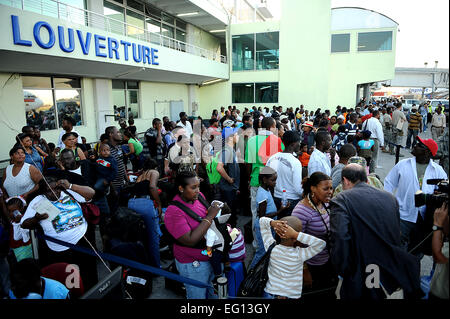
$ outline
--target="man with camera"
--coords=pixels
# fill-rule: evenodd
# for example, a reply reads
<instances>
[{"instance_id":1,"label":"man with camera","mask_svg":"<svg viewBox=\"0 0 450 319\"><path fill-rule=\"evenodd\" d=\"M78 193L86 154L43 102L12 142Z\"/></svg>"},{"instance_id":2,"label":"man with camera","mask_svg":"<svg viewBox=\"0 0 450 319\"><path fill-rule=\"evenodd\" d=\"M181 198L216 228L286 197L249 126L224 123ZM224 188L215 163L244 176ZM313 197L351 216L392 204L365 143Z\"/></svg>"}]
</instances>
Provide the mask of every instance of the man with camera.
<instances>
[{"instance_id":1,"label":"man with camera","mask_svg":"<svg viewBox=\"0 0 450 319\"><path fill-rule=\"evenodd\" d=\"M394 193L399 203L400 209L400 222L402 241L403 246L410 251L414 244L412 239L416 236L419 231L418 225L424 225L425 213L427 210L427 204L416 208L414 196L416 192L420 190L425 194L433 194L438 187L427 183L428 180L435 179L447 179L447 175L442 167L433 161L431 157L435 156L438 150L438 146L434 140L417 138L417 142L411 153L414 157L402 160L395 165L385 178L384 183L384 189L389 192ZM415 249L414 254L420 253Z\"/></svg>"}]
</instances>

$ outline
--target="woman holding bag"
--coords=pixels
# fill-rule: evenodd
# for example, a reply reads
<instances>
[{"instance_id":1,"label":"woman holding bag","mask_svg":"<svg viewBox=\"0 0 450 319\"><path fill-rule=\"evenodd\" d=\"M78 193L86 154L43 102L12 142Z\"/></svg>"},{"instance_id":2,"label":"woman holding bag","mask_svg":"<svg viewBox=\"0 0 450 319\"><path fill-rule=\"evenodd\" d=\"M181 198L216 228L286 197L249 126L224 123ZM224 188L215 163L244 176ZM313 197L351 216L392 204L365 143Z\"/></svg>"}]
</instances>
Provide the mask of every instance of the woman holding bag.
<instances>
[{"instance_id":1,"label":"woman holding bag","mask_svg":"<svg viewBox=\"0 0 450 319\"><path fill-rule=\"evenodd\" d=\"M325 292L312 294L310 298L335 298L334 293L334 289L328 289L337 286L337 277L335 274L334 269L330 261L329 246L330 225L329 214L326 206L331 199L333 191L331 177L321 172L315 172L310 177L306 177L302 182L303 190L303 199L297 204L291 215L300 219L303 226L303 232L326 241L326 247L315 256L307 261L304 266L304 279L305 293L327 289ZM309 279L312 283L309 288L307 287Z\"/></svg>"},{"instance_id":2,"label":"woman holding bag","mask_svg":"<svg viewBox=\"0 0 450 319\"><path fill-rule=\"evenodd\" d=\"M212 288L212 282L214 278L214 272L207 256L203 255L201 252L205 247L204 236L211 225L219 210L219 206L211 206L207 209L198 198L204 195L200 193L200 182L194 171L182 171L177 174L176 183L178 194L172 199L185 205L202 218L200 223L189 216L181 209L174 205L169 205L166 211L164 219L166 228L169 233L176 240L173 246L173 251L178 272L182 276L199 281L211 286L210 288L202 288L185 284L187 296L187 299L213 299L217 298Z\"/></svg>"}]
</instances>

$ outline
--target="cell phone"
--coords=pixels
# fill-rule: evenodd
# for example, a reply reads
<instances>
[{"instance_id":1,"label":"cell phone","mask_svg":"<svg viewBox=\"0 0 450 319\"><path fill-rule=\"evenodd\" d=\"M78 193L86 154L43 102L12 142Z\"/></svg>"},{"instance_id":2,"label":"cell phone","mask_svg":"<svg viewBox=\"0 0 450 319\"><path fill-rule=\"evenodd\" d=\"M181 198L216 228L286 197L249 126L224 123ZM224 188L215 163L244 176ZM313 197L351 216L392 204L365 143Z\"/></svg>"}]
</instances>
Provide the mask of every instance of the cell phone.
<instances>
[{"instance_id":1,"label":"cell phone","mask_svg":"<svg viewBox=\"0 0 450 319\"><path fill-rule=\"evenodd\" d=\"M224 205L224 203L220 201L216 200L214 200L211 204L211 206L216 206L216 205L220 208L222 208Z\"/></svg>"}]
</instances>

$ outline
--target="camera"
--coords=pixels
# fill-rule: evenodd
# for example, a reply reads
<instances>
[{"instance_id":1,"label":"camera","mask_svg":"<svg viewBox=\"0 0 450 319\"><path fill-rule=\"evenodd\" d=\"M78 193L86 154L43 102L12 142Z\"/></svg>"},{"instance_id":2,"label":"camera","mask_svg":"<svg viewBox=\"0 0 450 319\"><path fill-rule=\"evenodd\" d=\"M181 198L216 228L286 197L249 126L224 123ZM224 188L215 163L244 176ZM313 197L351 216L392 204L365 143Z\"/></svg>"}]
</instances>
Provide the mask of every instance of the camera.
<instances>
[{"instance_id":1,"label":"camera","mask_svg":"<svg viewBox=\"0 0 450 319\"><path fill-rule=\"evenodd\" d=\"M441 207L444 202L448 202L449 180L439 179L428 179L426 184L433 185L437 185L438 189L436 190L434 194L425 194L421 191L416 192L415 197L415 206L418 207L425 205L429 208L434 209Z\"/></svg>"}]
</instances>

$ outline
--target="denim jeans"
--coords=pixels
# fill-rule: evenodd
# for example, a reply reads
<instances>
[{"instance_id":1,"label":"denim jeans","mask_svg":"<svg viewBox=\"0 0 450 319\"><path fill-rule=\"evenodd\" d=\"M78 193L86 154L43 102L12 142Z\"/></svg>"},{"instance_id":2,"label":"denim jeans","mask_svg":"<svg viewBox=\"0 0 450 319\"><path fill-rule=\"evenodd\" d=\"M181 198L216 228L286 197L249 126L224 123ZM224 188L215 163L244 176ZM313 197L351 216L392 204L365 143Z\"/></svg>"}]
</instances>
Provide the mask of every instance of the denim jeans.
<instances>
[{"instance_id":1,"label":"denim jeans","mask_svg":"<svg viewBox=\"0 0 450 319\"><path fill-rule=\"evenodd\" d=\"M4 257L0 257L0 298L2 298L8 296L11 284L10 281L10 269L8 261L6 256Z\"/></svg>"},{"instance_id":2,"label":"denim jeans","mask_svg":"<svg viewBox=\"0 0 450 319\"><path fill-rule=\"evenodd\" d=\"M156 267L160 267L160 254L159 249L160 239L162 235L159 224L159 220L158 213L154 206L154 204L152 200L148 198L131 198L128 202L128 207L143 217L147 230L148 238L148 242L149 256L151 265Z\"/></svg>"},{"instance_id":3,"label":"denim jeans","mask_svg":"<svg viewBox=\"0 0 450 319\"><path fill-rule=\"evenodd\" d=\"M105 183L103 182L107 180L104 178L99 178L96 182L94 186L94 188L96 191L105 192L108 186L108 185L103 184Z\"/></svg>"},{"instance_id":4,"label":"denim jeans","mask_svg":"<svg viewBox=\"0 0 450 319\"><path fill-rule=\"evenodd\" d=\"M254 238L257 244L253 258L251 263L249 269L253 268L264 255L266 251L264 247L264 243L261 235L259 222L259 218L255 218L253 226L255 236Z\"/></svg>"},{"instance_id":5,"label":"denim jeans","mask_svg":"<svg viewBox=\"0 0 450 319\"><path fill-rule=\"evenodd\" d=\"M405 251L409 251L408 250L413 247L408 247L410 242L410 236L412 232L416 230L416 223L411 222L400 219L400 223L401 239L401 243Z\"/></svg>"},{"instance_id":6,"label":"denim jeans","mask_svg":"<svg viewBox=\"0 0 450 319\"><path fill-rule=\"evenodd\" d=\"M181 263L175 259L176 265L178 271L181 276L185 277L205 283L211 285L211 287L207 288L202 288L191 285L185 284L186 290L186 295L187 299L217 299L218 297L214 292L212 285L212 282L214 278L214 274L213 269L209 261L205 261L199 262L197 267L192 263Z\"/></svg>"},{"instance_id":7,"label":"denim jeans","mask_svg":"<svg viewBox=\"0 0 450 319\"><path fill-rule=\"evenodd\" d=\"M419 131L417 130L408 129L406 144L406 148L410 148L412 146L412 148L414 148L416 144L416 137L419 133ZM413 138L412 144L411 146L411 137Z\"/></svg>"}]
</instances>

